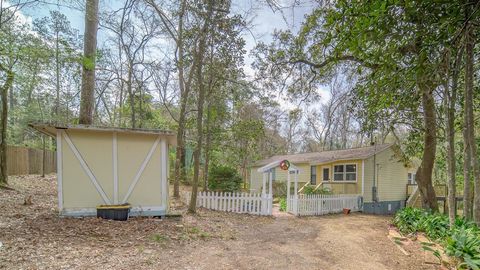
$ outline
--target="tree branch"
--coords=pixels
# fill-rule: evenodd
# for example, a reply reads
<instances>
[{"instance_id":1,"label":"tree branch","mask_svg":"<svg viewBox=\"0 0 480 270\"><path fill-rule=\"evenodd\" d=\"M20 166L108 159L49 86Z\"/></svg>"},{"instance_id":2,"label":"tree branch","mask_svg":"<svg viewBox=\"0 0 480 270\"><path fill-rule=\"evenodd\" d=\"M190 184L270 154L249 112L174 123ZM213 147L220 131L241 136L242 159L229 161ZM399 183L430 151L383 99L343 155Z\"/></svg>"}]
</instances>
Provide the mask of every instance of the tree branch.
<instances>
[{"instance_id":1,"label":"tree branch","mask_svg":"<svg viewBox=\"0 0 480 270\"><path fill-rule=\"evenodd\" d=\"M342 56L332 57L327 59L321 63L315 63L311 61L305 59L301 59L293 60L288 63L293 64L295 64L302 63L307 65L316 69L320 69L333 62L342 61L351 61L356 62L366 67L373 69L379 68L379 64L371 63L369 63L363 60L351 55L344 55Z\"/></svg>"}]
</instances>

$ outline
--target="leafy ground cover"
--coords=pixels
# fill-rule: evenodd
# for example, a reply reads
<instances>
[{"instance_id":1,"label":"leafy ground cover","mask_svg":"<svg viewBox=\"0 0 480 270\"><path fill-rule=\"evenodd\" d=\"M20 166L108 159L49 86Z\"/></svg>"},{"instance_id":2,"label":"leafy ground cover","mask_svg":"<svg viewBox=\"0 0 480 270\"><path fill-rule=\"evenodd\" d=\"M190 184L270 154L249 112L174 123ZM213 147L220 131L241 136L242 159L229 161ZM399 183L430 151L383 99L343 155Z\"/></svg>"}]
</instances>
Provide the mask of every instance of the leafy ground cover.
<instances>
[{"instance_id":1,"label":"leafy ground cover","mask_svg":"<svg viewBox=\"0 0 480 270\"><path fill-rule=\"evenodd\" d=\"M432 240L440 244L444 247L446 255L453 257L456 262L456 267L460 269L480 269L480 231L477 225L462 218L457 218L451 227L447 215L437 213L433 213L420 209L407 207L398 212L394 218L393 222L403 234L410 235L422 232Z\"/></svg>"}]
</instances>

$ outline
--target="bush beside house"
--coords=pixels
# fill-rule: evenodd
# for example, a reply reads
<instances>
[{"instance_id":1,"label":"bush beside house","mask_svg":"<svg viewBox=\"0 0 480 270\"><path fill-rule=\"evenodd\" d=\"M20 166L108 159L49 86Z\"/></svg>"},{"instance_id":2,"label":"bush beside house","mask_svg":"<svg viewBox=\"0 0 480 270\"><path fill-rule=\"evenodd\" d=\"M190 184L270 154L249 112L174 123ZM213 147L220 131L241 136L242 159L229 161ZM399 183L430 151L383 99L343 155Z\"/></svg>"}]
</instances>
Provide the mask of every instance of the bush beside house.
<instances>
[{"instance_id":1,"label":"bush beside house","mask_svg":"<svg viewBox=\"0 0 480 270\"><path fill-rule=\"evenodd\" d=\"M404 234L414 234L418 232L424 232L428 238L441 244L445 249L446 254L459 260L458 269L480 269L480 228L475 224L462 218L457 218L451 227L447 216L439 213L433 213L420 209L407 207L397 212L392 223Z\"/></svg>"},{"instance_id":2,"label":"bush beside house","mask_svg":"<svg viewBox=\"0 0 480 270\"><path fill-rule=\"evenodd\" d=\"M209 173L208 180L208 185L209 189L215 191L232 192L239 191L241 187L242 182L242 178L238 173L236 169L228 166L221 165L217 165L212 167Z\"/></svg>"}]
</instances>

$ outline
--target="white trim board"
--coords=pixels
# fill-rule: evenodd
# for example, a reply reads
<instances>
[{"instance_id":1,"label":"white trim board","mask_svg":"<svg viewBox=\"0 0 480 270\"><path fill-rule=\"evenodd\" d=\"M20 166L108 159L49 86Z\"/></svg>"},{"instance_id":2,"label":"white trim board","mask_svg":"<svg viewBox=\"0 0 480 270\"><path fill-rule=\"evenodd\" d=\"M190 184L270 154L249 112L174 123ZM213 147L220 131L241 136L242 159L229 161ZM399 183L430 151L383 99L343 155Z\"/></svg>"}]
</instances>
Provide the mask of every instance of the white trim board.
<instances>
[{"instance_id":1,"label":"white trim board","mask_svg":"<svg viewBox=\"0 0 480 270\"><path fill-rule=\"evenodd\" d=\"M167 165L168 159L168 148L167 143L165 139L162 139L160 143L160 148L161 152L160 161L161 162L160 166L161 170L160 172L161 189L162 202L165 207L168 203L168 169Z\"/></svg>"},{"instance_id":2,"label":"white trim board","mask_svg":"<svg viewBox=\"0 0 480 270\"><path fill-rule=\"evenodd\" d=\"M118 204L118 154L118 147L117 132L113 132L112 139L112 149L113 169L113 198L114 204Z\"/></svg>"},{"instance_id":3,"label":"white trim board","mask_svg":"<svg viewBox=\"0 0 480 270\"><path fill-rule=\"evenodd\" d=\"M57 155L57 177L58 207L60 213L63 209L63 164L62 143L62 132L64 131L58 130L57 131L56 135Z\"/></svg>"}]
</instances>

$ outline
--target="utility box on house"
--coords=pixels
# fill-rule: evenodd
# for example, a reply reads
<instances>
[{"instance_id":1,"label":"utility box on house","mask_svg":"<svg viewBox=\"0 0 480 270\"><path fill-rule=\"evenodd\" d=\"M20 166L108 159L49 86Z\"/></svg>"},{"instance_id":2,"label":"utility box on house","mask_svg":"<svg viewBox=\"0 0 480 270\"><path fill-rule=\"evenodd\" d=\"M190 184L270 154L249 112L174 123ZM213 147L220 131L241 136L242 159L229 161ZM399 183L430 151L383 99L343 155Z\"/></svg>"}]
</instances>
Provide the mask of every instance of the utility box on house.
<instances>
[{"instance_id":1,"label":"utility box on house","mask_svg":"<svg viewBox=\"0 0 480 270\"><path fill-rule=\"evenodd\" d=\"M103 205L115 205L128 203L132 206L130 215L155 216L164 216L168 209L168 146L176 144L176 137L174 133L162 130L118 128L75 125L30 124L30 126L42 133L56 137L57 149L58 207L61 215L68 216L96 216L96 206Z\"/></svg>"}]
</instances>

